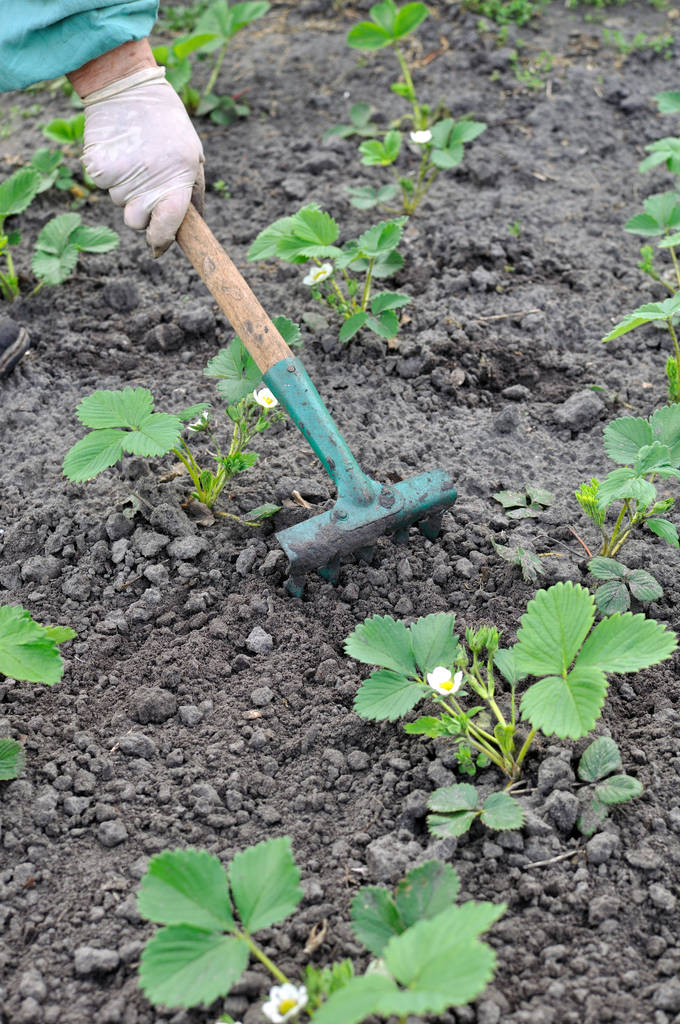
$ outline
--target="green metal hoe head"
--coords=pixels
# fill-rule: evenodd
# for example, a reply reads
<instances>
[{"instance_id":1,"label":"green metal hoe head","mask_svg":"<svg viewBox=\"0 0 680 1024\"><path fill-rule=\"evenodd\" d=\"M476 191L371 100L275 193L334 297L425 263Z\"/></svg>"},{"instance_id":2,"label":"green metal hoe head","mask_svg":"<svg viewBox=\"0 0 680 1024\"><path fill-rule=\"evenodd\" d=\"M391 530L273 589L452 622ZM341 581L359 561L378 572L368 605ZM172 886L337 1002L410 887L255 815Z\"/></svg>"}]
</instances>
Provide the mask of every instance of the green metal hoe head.
<instances>
[{"instance_id":1,"label":"green metal hoe head","mask_svg":"<svg viewBox=\"0 0 680 1024\"><path fill-rule=\"evenodd\" d=\"M264 376L264 380L308 441L337 487L338 497L332 509L277 533L277 538L290 562L290 574L287 586L290 593L300 597L304 589L305 573L315 569L326 579L336 582L342 558L353 552L368 562L379 538L387 533L394 534L397 542L407 542L411 526L415 524L428 539L435 539L440 529L443 512L455 502L457 494L451 475L446 470L434 469L393 485L383 485L364 474L338 430L303 367L295 358L276 363Z\"/></svg>"}]
</instances>

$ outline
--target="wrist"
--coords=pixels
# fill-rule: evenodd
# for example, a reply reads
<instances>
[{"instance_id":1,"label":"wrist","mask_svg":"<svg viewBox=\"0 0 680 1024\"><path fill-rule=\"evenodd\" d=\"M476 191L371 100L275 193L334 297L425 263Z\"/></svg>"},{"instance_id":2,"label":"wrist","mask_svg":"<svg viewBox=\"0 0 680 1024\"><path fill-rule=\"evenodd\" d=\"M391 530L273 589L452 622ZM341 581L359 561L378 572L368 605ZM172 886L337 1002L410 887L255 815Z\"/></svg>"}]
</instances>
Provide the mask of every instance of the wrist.
<instances>
[{"instance_id":1,"label":"wrist","mask_svg":"<svg viewBox=\"0 0 680 1024\"><path fill-rule=\"evenodd\" d=\"M81 100L91 93L101 89L120 79L143 69L156 67L157 63L153 55L149 42L147 38L137 41L129 41L105 53L68 73L67 77Z\"/></svg>"}]
</instances>

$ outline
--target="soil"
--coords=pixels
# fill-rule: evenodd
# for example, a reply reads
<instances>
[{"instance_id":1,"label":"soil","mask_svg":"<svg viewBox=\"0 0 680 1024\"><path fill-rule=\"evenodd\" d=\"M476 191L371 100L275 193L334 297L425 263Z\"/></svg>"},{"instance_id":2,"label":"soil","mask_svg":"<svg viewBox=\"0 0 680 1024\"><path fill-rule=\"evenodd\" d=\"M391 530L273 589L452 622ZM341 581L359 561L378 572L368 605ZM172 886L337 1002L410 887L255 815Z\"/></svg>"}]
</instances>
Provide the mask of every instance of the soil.
<instances>
[{"instance_id":1,"label":"soil","mask_svg":"<svg viewBox=\"0 0 680 1024\"><path fill-rule=\"evenodd\" d=\"M224 519L202 524L189 506L187 478L171 477L172 460L129 460L85 486L70 485L60 473L64 453L83 434L73 410L94 389L146 385L168 412L215 396L201 370L233 333L177 249L154 262L104 195L81 210L87 223L108 223L123 233L119 249L81 263L68 284L16 302L10 313L30 330L34 348L0 388L2 483L0 506L0 601L26 606L37 621L70 624L79 636L64 648L67 671L55 687L0 681L0 732L23 740L28 764L19 780L0 784L0 1020L52 1024L208 1024L223 1010L254 1024L269 980L253 968L218 1008L176 1012L151 1007L138 989L136 965L151 928L137 915L135 893L149 856L168 847L202 846L228 861L237 850L274 835L291 835L307 894L298 914L265 936L265 948L296 978L310 928L327 918L328 931L312 962L349 957L366 964L348 924L350 899L364 882L391 884L424 858L448 858L462 877L462 897L507 902L508 910L488 936L499 957L495 980L476 1004L440 1015L441 1024L667 1024L680 1021L680 689L677 657L636 676L614 677L597 733L615 738L627 771L644 782L644 797L617 810L594 839L583 841L569 813L580 744L541 741L526 763L525 828L500 835L476 827L460 840L433 841L424 824L426 794L457 779L451 748L358 719L351 703L365 671L343 654L343 640L364 617L378 613L408 619L440 610L455 610L460 627L494 621L510 644L534 588L496 554L491 542L523 544L546 554L541 586L565 579L588 584L585 552L571 528L593 546L594 534L572 495L581 481L611 469L602 449L602 427L616 415L647 415L665 403L666 335L648 328L603 347L599 339L627 310L666 294L636 269L640 240L622 230L647 195L673 187L666 169L637 174L645 144L675 132L675 118L657 115L653 94L677 87L677 40L664 53L646 45L625 56L602 38L676 35L678 10L637 3L601 10L548 4L541 16L501 42L458 5L440 0L416 35L417 87L452 110L489 124L456 171L442 174L405 232L398 287L414 296L394 347L368 335L340 346L332 323L304 328L302 359L364 469L382 480L397 480L439 464L452 468L460 494L435 543L413 530L408 548L381 539L373 563L343 565L337 587L313 574L301 600L285 592L286 565L273 531L326 507L333 491L319 464L290 422L259 438L260 462L235 482L226 509L245 510L270 499L285 505L274 522L257 531ZM358 162L355 139L322 139L357 100L372 100L385 122L403 109L388 87L398 72L389 52L361 56L345 46L345 33L368 6L304 2L273 3L270 14L236 41L222 75L223 88L245 93L252 114L228 129L200 120L208 181L207 218L269 311L299 320L316 311L298 267L246 262L248 245L263 226L313 200L333 214L348 239L377 218L350 207L343 186L388 180ZM61 93L45 90L5 98L21 110L1 144L8 172L43 143L39 126L69 109ZM627 545L626 563L653 571L666 591L647 613L678 628L678 554L650 535ZM529 484L553 490L557 500L541 517L512 524L491 496L497 489ZM22 232L30 242L47 218L68 208L65 194L51 190L22 217ZM521 61L552 63L535 89L516 79L511 50L521 41ZM313 506L311 513L290 500L294 489ZM501 780L487 770L478 781L490 789ZM222 178L231 196L221 197L210 186Z\"/></svg>"}]
</instances>

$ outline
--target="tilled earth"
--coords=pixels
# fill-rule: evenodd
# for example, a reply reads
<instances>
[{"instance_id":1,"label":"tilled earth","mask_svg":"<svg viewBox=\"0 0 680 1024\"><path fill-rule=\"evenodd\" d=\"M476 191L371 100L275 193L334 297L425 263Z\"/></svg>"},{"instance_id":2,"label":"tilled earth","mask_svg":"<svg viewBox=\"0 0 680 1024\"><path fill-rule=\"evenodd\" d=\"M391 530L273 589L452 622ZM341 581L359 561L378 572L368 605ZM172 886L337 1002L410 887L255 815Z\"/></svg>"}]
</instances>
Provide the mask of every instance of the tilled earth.
<instances>
[{"instance_id":1,"label":"tilled earth","mask_svg":"<svg viewBox=\"0 0 680 1024\"><path fill-rule=\"evenodd\" d=\"M404 735L399 725L364 723L351 709L363 669L343 655L343 639L369 614L410 618L440 610L455 610L460 627L494 621L510 644L534 589L495 554L492 543L520 542L545 555L545 586L562 578L588 583L585 551L572 532L596 544L572 494L581 481L611 469L602 451L602 427L618 414L647 415L665 403L666 336L650 328L603 347L599 339L627 310L666 293L636 270L640 240L622 230L647 195L673 187L669 172L636 173L646 143L677 131L676 118L658 116L652 95L677 86L678 46L621 53L602 38L675 35L675 12L640 3L598 11L595 21L558 3L499 46L459 4L440 1L416 35L416 84L423 94L488 124L457 171L441 176L405 232L399 288L415 296L393 348L370 336L339 346L332 322L305 327L302 359L366 471L393 481L441 463L453 470L460 496L435 544L414 532L407 548L381 541L373 565L345 565L336 588L313 576L302 600L285 594L286 563L269 525L255 532L226 519L201 524L170 461L129 460L85 486L69 485L61 474L62 457L82 432L73 412L80 398L98 388L145 385L168 412L215 395L201 369L232 333L178 250L155 263L104 196L83 209L85 221L110 223L124 234L120 249L82 264L67 285L15 303L11 314L30 329L35 348L1 388L0 602L25 605L38 621L72 625L79 636L65 648L66 674L54 688L0 681L1 731L25 742L28 766L18 781L0 784L0 1018L4 1023L209 1024L221 1010L168 1012L150 1007L137 987L136 964L150 930L138 915L134 896L149 856L174 845L204 847L224 858L266 837L290 834L307 893L298 915L263 938L285 971L297 977L310 928L327 918L328 935L312 959L363 958L348 924L350 899L363 882L392 884L412 865L433 856L449 859L462 877L463 898L505 900L509 909L488 938L499 954L496 980L476 1004L440 1015L441 1024L667 1024L680 1021L678 888L680 875L680 733L678 657L634 677L614 677L598 731L615 737L628 770L646 786L642 800L619 809L587 844L575 828L575 764L586 743L540 743L526 765L526 826L502 835L477 828L458 841L432 841L424 824L427 794L457 778L450 748ZM245 263L249 242L269 222L315 200L342 223L342 239L357 235L371 219L348 205L344 185L388 180L358 163L355 140L322 139L358 99L372 100L385 122L401 113L389 88L397 67L389 52L360 57L345 45L346 31L368 4L274 3L270 15L238 40L223 72L223 88L245 93L252 113L229 130L201 121L209 184L225 179L230 198L209 191L207 217L269 311L299 320L314 310L299 268ZM295 490L318 512L333 494L321 468L290 423L262 435L258 466L234 482L230 507L243 511L270 499L284 504L276 529L310 515L290 498ZM43 141L38 127L69 108L57 92L5 98L29 114L2 142L8 173ZM677 629L677 553L650 536L628 545L626 563L654 571L666 593L648 612ZM513 525L490 495L526 483L551 489L557 500L540 518ZM224 1004L235 1017L256 1024L268 979L251 969ZM47 218L67 208L63 193L44 193L22 220L30 242ZM511 55L519 36L521 66L553 59L537 89L518 82ZM485 771L478 781L490 789L501 780Z\"/></svg>"}]
</instances>

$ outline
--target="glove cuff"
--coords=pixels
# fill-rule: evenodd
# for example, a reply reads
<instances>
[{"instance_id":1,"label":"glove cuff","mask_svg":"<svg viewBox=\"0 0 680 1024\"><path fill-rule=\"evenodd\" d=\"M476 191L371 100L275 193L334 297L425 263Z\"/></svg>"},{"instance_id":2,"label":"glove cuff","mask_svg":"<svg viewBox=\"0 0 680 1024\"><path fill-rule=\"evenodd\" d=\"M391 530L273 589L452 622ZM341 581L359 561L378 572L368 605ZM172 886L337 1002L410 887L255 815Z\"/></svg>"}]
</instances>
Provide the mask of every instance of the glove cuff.
<instances>
[{"instance_id":1,"label":"glove cuff","mask_svg":"<svg viewBox=\"0 0 680 1024\"><path fill-rule=\"evenodd\" d=\"M162 65L143 69L126 76L100 89L90 93L82 100L84 107L87 108L96 103L150 82L156 82L165 81L165 69Z\"/></svg>"}]
</instances>

